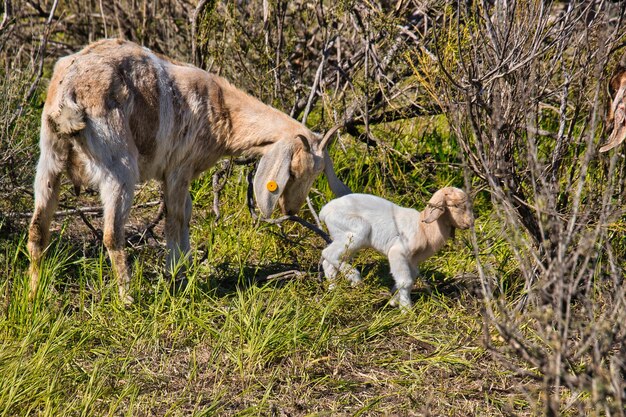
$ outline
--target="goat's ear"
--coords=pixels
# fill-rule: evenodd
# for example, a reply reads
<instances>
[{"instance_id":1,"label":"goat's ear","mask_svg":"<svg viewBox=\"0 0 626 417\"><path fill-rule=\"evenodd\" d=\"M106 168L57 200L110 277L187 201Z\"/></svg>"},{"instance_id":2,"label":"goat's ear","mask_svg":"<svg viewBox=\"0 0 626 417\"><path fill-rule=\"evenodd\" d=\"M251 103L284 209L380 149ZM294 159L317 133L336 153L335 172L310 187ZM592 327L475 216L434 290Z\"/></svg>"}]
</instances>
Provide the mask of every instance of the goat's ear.
<instances>
[{"instance_id":1,"label":"goat's ear","mask_svg":"<svg viewBox=\"0 0 626 417\"><path fill-rule=\"evenodd\" d=\"M352 193L351 189L340 180L335 174L332 161L327 150L325 148L324 153L324 171L332 191L336 197L340 197L344 195Z\"/></svg>"},{"instance_id":2,"label":"goat's ear","mask_svg":"<svg viewBox=\"0 0 626 417\"><path fill-rule=\"evenodd\" d=\"M283 140L274 143L261 159L258 165L253 184L256 201L262 215L266 218L270 217L277 203L280 196L284 191L286 185L289 179L290 173L291 162L293 154L293 142L288 140Z\"/></svg>"},{"instance_id":3,"label":"goat's ear","mask_svg":"<svg viewBox=\"0 0 626 417\"><path fill-rule=\"evenodd\" d=\"M435 221L445 212L446 208L445 196L440 190L437 194L432 197L424 211L424 215L423 222L428 224Z\"/></svg>"},{"instance_id":4,"label":"goat's ear","mask_svg":"<svg viewBox=\"0 0 626 417\"><path fill-rule=\"evenodd\" d=\"M612 104L613 122L613 130L606 144L599 149L600 152L605 152L621 144L626 138L626 99L625 95L626 91L626 85L623 84L618 91Z\"/></svg>"},{"instance_id":5,"label":"goat's ear","mask_svg":"<svg viewBox=\"0 0 626 417\"><path fill-rule=\"evenodd\" d=\"M423 222L428 224L433 222L437 220L445 211L445 207L443 206L439 206L431 205L431 203L430 202L425 210L425 215L423 221Z\"/></svg>"}]
</instances>

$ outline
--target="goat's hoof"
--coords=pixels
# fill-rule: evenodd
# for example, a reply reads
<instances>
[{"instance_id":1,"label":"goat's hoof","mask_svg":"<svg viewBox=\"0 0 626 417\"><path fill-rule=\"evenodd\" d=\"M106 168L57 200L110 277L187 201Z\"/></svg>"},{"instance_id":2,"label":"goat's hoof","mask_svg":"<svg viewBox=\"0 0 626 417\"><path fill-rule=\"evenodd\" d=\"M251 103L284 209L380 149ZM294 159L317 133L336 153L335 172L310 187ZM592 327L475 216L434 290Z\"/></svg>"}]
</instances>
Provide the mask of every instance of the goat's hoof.
<instances>
[{"instance_id":1,"label":"goat's hoof","mask_svg":"<svg viewBox=\"0 0 626 417\"><path fill-rule=\"evenodd\" d=\"M125 292L120 292L119 298L123 305L127 307L133 304L134 302L134 298L124 291Z\"/></svg>"}]
</instances>

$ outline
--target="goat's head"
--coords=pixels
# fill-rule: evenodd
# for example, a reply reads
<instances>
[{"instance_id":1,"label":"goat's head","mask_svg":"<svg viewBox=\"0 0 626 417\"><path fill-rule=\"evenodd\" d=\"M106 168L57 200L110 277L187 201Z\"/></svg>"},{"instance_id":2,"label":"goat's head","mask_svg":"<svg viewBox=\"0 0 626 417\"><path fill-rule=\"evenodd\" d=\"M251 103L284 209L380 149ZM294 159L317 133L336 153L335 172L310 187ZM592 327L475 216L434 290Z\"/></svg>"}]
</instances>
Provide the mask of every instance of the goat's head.
<instances>
[{"instance_id":1,"label":"goat's head","mask_svg":"<svg viewBox=\"0 0 626 417\"><path fill-rule=\"evenodd\" d=\"M626 53L615 70L613 75L609 83L609 96L612 100L610 105L605 123L605 129L612 125L612 131L607 142L600 148L599 152L605 152L621 144L626 138Z\"/></svg>"},{"instance_id":2,"label":"goat's head","mask_svg":"<svg viewBox=\"0 0 626 417\"><path fill-rule=\"evenodd\" d=\"M328 131L326 135L322 138L309 131L298 134L294 137L281 140L270 145L260 161L257 170L254 180L254 191L258 206L264 217L270 217L277 203L283 214L296 214L303 204L314 181L323 170L326 174L331 188L335 195L340 196L350 193L349 188L336 178L330 158L326 149L331 137L338 130L339 125Z\"/></svg>"},{"instance_id":3,"label":"goat's head","mask_svg":"<svg viewBox=\"0 0 626 417\"><path fill-rule=\"evenodd\" d=\"M473 226L474 219L469 206L469 200L467 195L463 190L453 187L446 187L437 191L431 198L425 210L425 215L423 221L426 223L431 223L443 216L454 228L463 229L467 229Z\"/></svg>"}]
</instances>

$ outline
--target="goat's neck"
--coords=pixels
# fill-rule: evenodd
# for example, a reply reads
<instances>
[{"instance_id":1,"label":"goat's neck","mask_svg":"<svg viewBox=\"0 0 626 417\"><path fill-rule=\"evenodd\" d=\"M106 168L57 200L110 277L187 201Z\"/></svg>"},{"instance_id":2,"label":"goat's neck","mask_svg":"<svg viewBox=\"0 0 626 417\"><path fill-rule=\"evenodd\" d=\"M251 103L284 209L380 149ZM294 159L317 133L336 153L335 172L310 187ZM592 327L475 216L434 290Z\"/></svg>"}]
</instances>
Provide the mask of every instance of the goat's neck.
<instances>
[{"instance_id":1,"label":"goat's neck","mask_svg":"<svg viewBox=\"0 0 626 417\"><path fill-rule=\"evenodd\" d=\"M224 80L220 80L220 85L223 97L223 102L229 116L231 127L227 138L222 138L226 149L230 154L236 155L240 154L254 156L262 155L266 152L269 145L286 138L295 138L297 134L307 134L308 130L300 123L276 109L263 103L259 100L234 87Z\"/></svg>"},{"instance_id":2,"label":"goat's neck","mask_svg":"<svg viewBox=\"0 0 626 417\"><path fill-rule=\"evenodd\" d=\"M446 242L453 234L453 227L443 216L431 223L425 223L423 220L425 216L425 212L421 212L420 215L419 223L423 233L421 234L425 239L428 246L432 251L432 253L436 252L442 248Z\"/></svg>"}]
</instances>

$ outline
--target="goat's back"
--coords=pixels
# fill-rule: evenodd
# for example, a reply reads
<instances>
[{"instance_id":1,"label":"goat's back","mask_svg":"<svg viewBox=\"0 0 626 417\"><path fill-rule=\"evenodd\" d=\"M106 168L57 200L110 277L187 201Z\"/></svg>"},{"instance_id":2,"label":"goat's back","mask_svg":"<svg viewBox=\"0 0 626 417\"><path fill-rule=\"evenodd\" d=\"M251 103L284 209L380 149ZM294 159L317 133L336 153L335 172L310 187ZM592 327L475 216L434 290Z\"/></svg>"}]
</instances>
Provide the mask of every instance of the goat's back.
<instances>
[{"instance_id":1,"label":"goat's back","mask_svg":"<svg viewBox=\"0 0 626 417\"><path fill-rule=\"evenodd\" d=\"M362 194L354 193L332 200L323 207L319 215L320 219L325 222L330 233L333 238L340 233L351 232L355 223L361 224L366 223L368 227L368 234L369 246L385 254L396 239L401 238L405 240L411 239L416 232L419 222L419 212L413 209L399 206L383 198L368 194Z\"/></svg>"},{"instance_id":2,"label":"goat's back","mask_svg":"<svg viewBox=\"0 0 626 417\"><path fill-rule=\"evenodd\" d=\"M104 40L92 44L77 53L60 59L55 67L44 109L44 119L56 133L67 136L80 136L81 130L91 128L99 139L106 140L106 135L100 135L103 124L122 131L130 153L137 156L139 169L142 179L156 178L161 179L173 165L186 166L193 176L204 170L222 156L216 139L218 130L223 138L229 128L228 115L224 110L220 78L192 66L178 63L131 42L119 40ZM200 161L198 155L208 156Z\"/></svg>"},{"instance_id":3,"label":"goat's back","mask_svg":"<svg viewBox=\"0 0 626 417\"><path fill-rule=\"evenodd\" d=\"M394 208L399 206L383 198L370 194L352 193L332 200L325 205L320 212L319 218L324 221L327 216L337 216L341 217L355 214L367 218L379 217L385 215L390 216Z\"/></svg>"}]
</instances>

